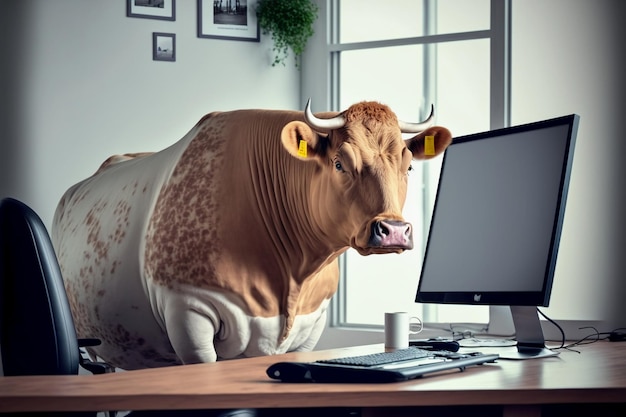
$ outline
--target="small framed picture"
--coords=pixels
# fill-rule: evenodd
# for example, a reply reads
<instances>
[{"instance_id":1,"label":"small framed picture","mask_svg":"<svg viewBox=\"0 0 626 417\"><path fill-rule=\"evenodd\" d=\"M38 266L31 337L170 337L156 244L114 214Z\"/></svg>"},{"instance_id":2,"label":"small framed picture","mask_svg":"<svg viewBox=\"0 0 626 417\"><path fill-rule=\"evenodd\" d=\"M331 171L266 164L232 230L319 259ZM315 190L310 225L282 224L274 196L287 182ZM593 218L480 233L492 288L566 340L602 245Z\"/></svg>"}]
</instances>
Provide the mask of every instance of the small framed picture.
<instances>
[{"instance_id":1,"label":"small framed picture","mask_svg":"<svg viewBox=\"0 0 626 417\"><path fill-rule=\"evenodd\" d=\"M175 0L127 0L127 16L131 17L166 20L175 21Z\"/></svg>"},{"instance_id":2,"label":"small framed picture","mask_svg":"<svg viewBox=\"0 0 626 417\"><path fill-rule=\"evenodd\" d=\"M198 38L212 38L245 41L260 42L260 33L255 9L257 0L198 0Z\"/></svg>"},{"instance_id":3,"label":"small framed picture","mask_svg":"<svg viewBox=\"0 0 626 417\"><path fill-rule=\"evenodd\" d=\"M176 61L176 35L171 33L165 33L153 32L153 60L160 61Z\"/></svg>"}]
</instances>

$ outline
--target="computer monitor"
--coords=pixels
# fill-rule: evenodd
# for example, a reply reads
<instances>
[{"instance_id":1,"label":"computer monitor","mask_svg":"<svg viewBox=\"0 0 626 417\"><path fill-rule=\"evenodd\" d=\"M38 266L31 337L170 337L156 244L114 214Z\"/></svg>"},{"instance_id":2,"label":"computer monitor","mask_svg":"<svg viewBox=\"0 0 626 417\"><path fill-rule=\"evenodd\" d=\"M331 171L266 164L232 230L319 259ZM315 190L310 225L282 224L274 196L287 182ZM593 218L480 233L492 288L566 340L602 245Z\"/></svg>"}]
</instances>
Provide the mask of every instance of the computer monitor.
<instances>
[{"instance_id":1,"label":"computer monitor","mask_svg":"<svg viewBox=\"0 0 626 417\"><path fill-rule=\"evenodd\" d=\"M541 357L555 354L546 348L537 310L537 306L548 306L551 292L573 158L579 115L573 115L455 138L445 153L415 302L426 303L510 306L516 333L517 349L510 357L520 359Z\"/></svg>"}]
</instances>

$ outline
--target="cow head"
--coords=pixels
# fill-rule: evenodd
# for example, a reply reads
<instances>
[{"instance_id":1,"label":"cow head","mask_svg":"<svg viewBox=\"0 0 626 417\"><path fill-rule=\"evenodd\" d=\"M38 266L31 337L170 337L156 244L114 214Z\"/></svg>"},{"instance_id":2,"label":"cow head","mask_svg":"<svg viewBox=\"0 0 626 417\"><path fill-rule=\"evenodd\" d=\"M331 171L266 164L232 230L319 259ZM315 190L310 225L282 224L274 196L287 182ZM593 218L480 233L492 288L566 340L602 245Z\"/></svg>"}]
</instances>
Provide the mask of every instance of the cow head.
<instances>
[{"instance_id":1,"label":"cow head","mask_svg":"<svg viewBox=\"0 0 626 417\"><path fill-rule=\"evenodd\" d=\"M400 252L413 247L412 226L403 219L402 212L406 197L408 176L412 159L421 160L431 158L443 152L453 139L450 132L442 127L432 127L433 111L428 119L420 123L409 123L398 121L395 114L385 105L374 102L357 103L338 115L327 119L316 118L311 112L309 99L305 111L305 122L297 121L290 122L283 128L281 137L283 145L292 156L317 165L310 181L312 215L317 224L321 224L320 231L340 240L337 244L352 247L362 254ZM414 137L404 140L401 133L417 133Z\"/></svg>"}]
</instances>

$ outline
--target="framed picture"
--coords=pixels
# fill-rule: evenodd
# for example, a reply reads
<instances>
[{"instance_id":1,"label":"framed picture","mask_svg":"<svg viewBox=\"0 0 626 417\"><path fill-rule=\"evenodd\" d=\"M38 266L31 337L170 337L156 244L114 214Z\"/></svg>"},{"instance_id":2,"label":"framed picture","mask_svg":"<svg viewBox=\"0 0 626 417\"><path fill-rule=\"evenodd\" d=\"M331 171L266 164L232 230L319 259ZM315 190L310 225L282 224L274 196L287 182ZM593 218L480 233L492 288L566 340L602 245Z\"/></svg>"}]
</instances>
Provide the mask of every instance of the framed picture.
<instances>
[{"instance_id":1,"label":"framed picture","mask_svg":"<svg viewBox=\"0 0 626 417\"><path fill-rule=\"evenodd\" d=\"M153 60L160 61L176 61L176 50L175 39L176 35L171 33L165 33L153 32Z\"/></svg>"},{"instance_id":2,"label":"framed picture","mask_svg":"<svg viewBox=\"0 0 626 417\"><path fill-rule=\"evenodd\" d=\"M175 0L127 0L127 16L130 17L157 19L175 21Z\"/></svg>"},{"instance_id":3,"label":"framed picture","mask_svg":"<svg viewBox=\"0 0 626 417\"><path fill-rule=\"evenodd\" d=\"M212 38L245 41L259 42L260 39L259 30L255 9L257 0L198 0L198 37L203 38Z\"/></svg>"}]
</instances>

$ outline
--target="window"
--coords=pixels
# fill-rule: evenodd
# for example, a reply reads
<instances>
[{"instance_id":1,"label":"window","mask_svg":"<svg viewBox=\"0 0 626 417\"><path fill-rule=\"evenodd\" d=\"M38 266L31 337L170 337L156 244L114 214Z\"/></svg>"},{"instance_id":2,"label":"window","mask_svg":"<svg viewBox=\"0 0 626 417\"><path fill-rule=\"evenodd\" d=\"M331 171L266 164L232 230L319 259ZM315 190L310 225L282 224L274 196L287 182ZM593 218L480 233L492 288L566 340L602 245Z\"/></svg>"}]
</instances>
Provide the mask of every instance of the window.
<instances>
[{"instance_id":1,"label":"window","mask_svg":"<svg viewBox=\"0 0 626 417\"><path fill-rule=\"evenodd\" d=\"M508 0L391 0L383 2L374 0L330 0L320 9L320 18L326 16L327 46L316 57L324 53L328 67L326 83L329 87L326 98L318 96L317 102L327 101L331 110L342 110L360 100L376 100L389 105L399 118L408 121L423 120L428 114L431 103L435 104L436 123L448 127L456 136L508 125ZM441 159L424 163L413 162L414 169L409 176L409 191L403 215L414 225L415 248L400 255L376 255L364 257L350 249L342 258L340 286L332 308L334 326L365 328L382 326L385 311L408 311L423 318L427 322L456 322L463 316L468 322L483 323L488 322L488 307L464 306L423 306L414 302ZM303 74L306 85L307 72Z\"/></svg>"}]
</instances>

